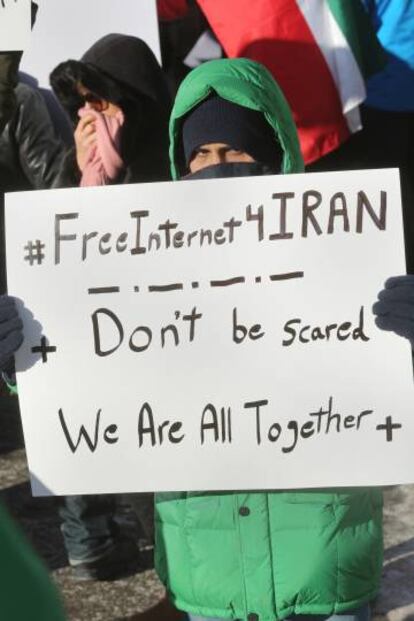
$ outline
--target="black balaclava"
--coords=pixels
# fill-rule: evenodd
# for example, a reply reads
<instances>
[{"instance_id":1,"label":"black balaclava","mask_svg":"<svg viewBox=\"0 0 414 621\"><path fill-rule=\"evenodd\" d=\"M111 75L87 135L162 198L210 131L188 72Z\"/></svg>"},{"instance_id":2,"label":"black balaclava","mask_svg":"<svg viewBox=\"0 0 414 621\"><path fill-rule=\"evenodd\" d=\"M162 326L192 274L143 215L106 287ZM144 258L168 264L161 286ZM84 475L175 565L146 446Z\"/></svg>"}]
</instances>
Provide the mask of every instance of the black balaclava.
<instances>
[{"instance_id":1,"label":"black balaclava","mask_svg":"<svg viewBox=\"0 0 414 621\"><path fill-rule=\"evenodd\" d=\"M263 113L239 105L214 95L205 100L189 113L185 118L182 125L182 143L187 170L194 152L200 145L215 143L222 143L227 144L233 148L248 153L257 162L268 166L275 172L280 172L283 156L283 151L277 140L273 129L264 117Z\"/></svg>"},{"instance_id":2,"label":"black balaclava","mask_svg":"<svg viewBox=\"0 0 414 621\"><path fill-rule=\"evenodd\" d=\"M217 179L252 176L273 175L275 174L275 169L259 162L230 162L228 163L224 163L212 165L201 169L196 172L188 174L180 178L183 181L194 180Z\"/></svg>"}]
</instances>

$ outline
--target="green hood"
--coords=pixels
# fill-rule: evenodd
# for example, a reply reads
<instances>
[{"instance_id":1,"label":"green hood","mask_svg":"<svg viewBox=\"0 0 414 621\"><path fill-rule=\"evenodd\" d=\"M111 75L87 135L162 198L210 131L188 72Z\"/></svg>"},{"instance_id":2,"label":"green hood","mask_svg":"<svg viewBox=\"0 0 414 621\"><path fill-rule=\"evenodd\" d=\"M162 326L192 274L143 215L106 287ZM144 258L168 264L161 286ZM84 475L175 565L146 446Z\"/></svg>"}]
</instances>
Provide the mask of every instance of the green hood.
<instances>
[{"instance_id":1,"label":"green hood","mask_svg":"<svg viewBox=\"0 0 414 621\"><path fill-rule=\"evenodd\" d=\"M172 179L176 180L180 176L179 169L180 131L182 118L197 105L214 93L232 102L263 113L267 121L272 127L284 151L282 173L296 173L303 172L304 166L299 144L296 128L290 109L282 92L272 76L264 66L256 62L243 58L214 60L203 64L191 72L182 83L178 91L170 120L170 158Z\"/></svg>"}]
</instances>

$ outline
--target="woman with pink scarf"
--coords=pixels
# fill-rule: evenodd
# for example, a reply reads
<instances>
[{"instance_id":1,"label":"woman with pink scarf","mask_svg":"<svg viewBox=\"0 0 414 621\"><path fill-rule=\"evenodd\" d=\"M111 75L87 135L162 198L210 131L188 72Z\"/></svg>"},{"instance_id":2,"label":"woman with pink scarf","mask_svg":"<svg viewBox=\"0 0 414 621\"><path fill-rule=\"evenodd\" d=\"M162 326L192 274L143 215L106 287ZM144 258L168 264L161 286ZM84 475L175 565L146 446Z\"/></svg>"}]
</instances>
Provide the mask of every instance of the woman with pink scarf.
<instances>
[{"instance_id":1,"label":"woman with pink scarf","mask_svg":"<svg viewBox=\"0 0 414 621\"><path fill-rule=\"evenodd\" d=\"M68 150L55 187L93 186L167 180L169 176L168 151L168 120L170 109L170 99L163 72L150 48L141 40L131 36L110 34L96 42L79 61L69 60L56 67L50 77L52 87L60 102L70 116L74 126L74 147ZM114 496L102 495L98 496L73 496L64 499L61 507L62 531L74 579L82 580L112 580L136 571L140 559L135 542L122 536L115 520L116 501ZM152 499L138 499L131 497L131 501L139 517L142 533L150 540L153 528Z\"/></svg>"},{"instance_id":2,"label":"woman with pink scarf","mask_svg":"<svg viewBox=\"0 0 414 621\"><path fill-rule=\"evenodd\" d=\"M112 34L106 36L93 45L79 61L69 60L57 66L50 76L52 88L76 127L74 134L75 148L68 153L57 187L101 185L165 180L169 178L168 157L168 119L170 108L170 99L164 75L152 51L142 40L131 36Z\"/></svg>"},{"instance_id":3,"label":"woman with pink scarf","mask_svg":"<svg viewBox=\"0 0 414 621\"><path fill-rule=\"evenodd\" d=\"M105 185L116 182L126 165L121 156L121 135L123 126L125 122L125 116L121 108L109 102L107 108L102 109L102 101L94 101L83 85L79 85L79 91L83 92L87 103L78 112L80 121L75 132L76 156L78 167L82 174L80 186L84 187L89 186Z\"/></svg>"}]
</instances>

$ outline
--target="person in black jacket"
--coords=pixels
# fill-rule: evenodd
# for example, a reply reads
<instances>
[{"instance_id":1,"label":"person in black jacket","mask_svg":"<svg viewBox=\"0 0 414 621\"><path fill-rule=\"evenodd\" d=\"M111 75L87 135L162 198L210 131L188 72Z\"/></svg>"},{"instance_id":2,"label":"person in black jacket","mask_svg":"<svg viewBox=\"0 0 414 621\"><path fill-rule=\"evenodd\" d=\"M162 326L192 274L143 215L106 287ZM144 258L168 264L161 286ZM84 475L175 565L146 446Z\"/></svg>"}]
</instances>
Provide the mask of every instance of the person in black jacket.
<instances>
[{"instance_id":1,"label":"person in black jacket","mask_svg":"<svg viewBox=\"0 0 414 621\"><path fill-rule=\"evenodd\" d=\"M15 93L15 87L17 86L18 78L17 79L19 65L21 57L21 52L0 52L0 135L11 118L17 105Z\"/></svg>"},{"instance_id":2,"label":"person in black jacket","mask_svg":"<svg viewBox=\"0 0 414 621\"><path fill-rule=\"evenodd\" d=\"M76 127L74 134L76 147L68 152L58 183L59 187L78 186L82 179L82 150L92 145L96 131L96 115L113 116L120 110L124 119L120 133L119 155L124 165L111 183L127 183L169 180L168 149L168 121L170 109L170 98L164 74L153 53L145 42L135 37L117 34L109 34L98 41L87 51L80 61L69 60L57 66L50 76L51 85L57 97Z\"/></svg>"},{"instance_id":3,"label":"person in black jacket","mask_svg":"<svg viewBox=\"0 0 414 621\"><path fill-rule=\"evenodd\" d=\"M14 92L16 100L16 106L10 121L6 125L0 136L0 293L4 293L6 289L4 225L4 196L5 192L22 191L36 189L47 189L55 184L59 175L64 155L64 145L56 136L46 105L40 93L36 90L24 84L18 84Z\"/></svg>"},{"instance_id":4,"label":"person in black jacket","mask_svg":"<svg viewBox=\"0 0 414 621\"><path fill-rule=\"evenodd\" d=\"M6 125L12 117L17 106L17 100L15 90L18 83L18 75L19 67L22 55L21 51L0 51L0 136ZM38 9L38 5L34 2L31 2L31 16L32 28L34 25Z\"/></svg>"},{"instance_id":5,"label":"person in black jacket","mask_svg":"<svg viewBox=\"0 0 414 621\"><path fill-rule=\"evenodd\" d=\"M170 108L170 97L163 72L150 48L141 40L135 37L117 34L109 34L98 41L87 51L80 61L69 60L58 65L50 76L51 87L73 123L75 146L67 152L54 187L69 187L169 180L168 145L168 123ZM120 537L115 518L116 506L115 497L108 495L93 496L72 496L65 499L60 512L63 521L62 530L73 576L78 579L110 580L135 571L138 554L133 542ZM153 537L153 498L144 496L129 496L147 540ZM109 156L111 166L106 165Z\"/></svg>"}]
</instances>

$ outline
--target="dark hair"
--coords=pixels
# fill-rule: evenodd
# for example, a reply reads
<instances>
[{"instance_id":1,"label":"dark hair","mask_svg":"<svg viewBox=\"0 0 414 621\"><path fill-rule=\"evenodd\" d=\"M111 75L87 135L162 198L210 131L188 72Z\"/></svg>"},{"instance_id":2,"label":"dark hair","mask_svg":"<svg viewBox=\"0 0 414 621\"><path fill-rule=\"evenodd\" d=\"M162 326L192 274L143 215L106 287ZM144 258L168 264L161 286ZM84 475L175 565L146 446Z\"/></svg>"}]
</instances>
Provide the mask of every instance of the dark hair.
<instances>
[{"instance_id":1,"label":"dark hair","mask_svg":"<svg viewBox=\"0 0 414 621\"><path fill-rule=\"evenodd\" d=\"M54 92L62 105L67 111L74 122L77 120L77 112L84 102L83 98L79 94L77 89L80 83L96 95L123 108L122 102L125 98L125 94L121 92L120 88L113 79L107 76L93 67L78 61L70 60L58 65L52 72L50 76L50 83Z\"/></svg>"}]
</instances>

